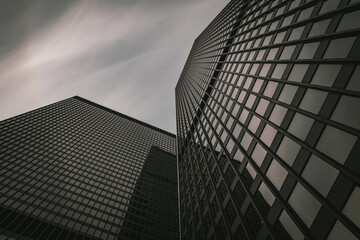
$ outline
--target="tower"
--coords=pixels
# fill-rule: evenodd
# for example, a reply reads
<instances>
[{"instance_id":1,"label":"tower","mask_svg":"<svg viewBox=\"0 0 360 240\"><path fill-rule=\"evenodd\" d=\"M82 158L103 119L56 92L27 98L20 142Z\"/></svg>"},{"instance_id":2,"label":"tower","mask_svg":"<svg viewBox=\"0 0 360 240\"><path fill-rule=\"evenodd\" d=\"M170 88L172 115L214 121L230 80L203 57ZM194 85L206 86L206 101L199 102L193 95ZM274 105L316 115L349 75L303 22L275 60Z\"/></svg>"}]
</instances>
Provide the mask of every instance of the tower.
<instances>
[{"instance_id":1,"label":"tower","mask_svg":"<svg viewBox=\"0 0 360 240\"><path fill-rule=\"evenodd\" d=\"M246 1L232 0L199 36L195 41L176 87L176 96L181 232L182 239L360 239L360 161L360 114L358 110L360 105L359 65L360 43L360 1L337 0L321 1L288 0L284 1Z\"/></svg>"},{"instance_id":2,"label":"tower","mask_svg":"<svg viewBox=\"0 0 360 240\"><path fill-rule=\"evenodd\" d=\"M0 122L0 235L0 239L23 239L154 239L176 239L178 235L177 170L175 152L175 135L79 97L73 97ZM159 207L163 211L156 211Z\"/></svg>"}]
</instances>

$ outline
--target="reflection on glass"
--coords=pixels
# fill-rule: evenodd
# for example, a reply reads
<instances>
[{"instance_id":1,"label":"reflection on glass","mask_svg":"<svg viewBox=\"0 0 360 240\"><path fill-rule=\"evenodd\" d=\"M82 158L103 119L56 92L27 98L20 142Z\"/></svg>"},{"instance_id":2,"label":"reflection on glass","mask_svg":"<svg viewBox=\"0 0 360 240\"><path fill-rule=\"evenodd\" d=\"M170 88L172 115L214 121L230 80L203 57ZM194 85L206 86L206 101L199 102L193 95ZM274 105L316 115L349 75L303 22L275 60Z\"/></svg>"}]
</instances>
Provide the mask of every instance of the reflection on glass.
<instances>
[{"instance_id":1,"label":"reflection on glass","mask_svg":"<svg viewBox=\"0 0 360 240\"><path fill-rule=\"evenodd\" d=\"M298 59L312 59L314 56L317 49L319 45L319 42L315 42L311 43L305 43L302 48L298 57Z\"/></svg>"},{"instance_id":2,"label":"reflection on glass","mask_svg":"<svg viewBox=\"0 0 360 240\"><path fill-rule=\"evenodd\" d=\"M298 87L291 85L286 84L282 90L282 91L280 95L278 100L285 103L290 104L291 104L292 101L295 95L298 88Z\"/></svg>"},{"instance_id":3,"label":"reflection on glass","mask_svg":"<svg viewBox=\"0 0 360 240\"><path fill-rule=\"evenodd\" d=\"M311 37L325 34L325 33L330 22L330 19L326 19L326 20L319 21L314 23L308 36L309 37Z\"/></svg>"},{"instance_id":4,"label":"reflection on glass","mask_svg":"<svg viewBox=\"0 0 360 240\"><path fill-rule=\"evenodd\" d=\"M289 132L300 139L304 141L310 130L314 122L315 121L311 118L310 118L298 113L296 113L293 118L291 123L288 129L288 133Z\"/></svg>"},{"instance_id":5,"label":"reflection on glass","mask_svg":"<svg viewBox=\"0 0 360 240\"><path fill-rule=\"evenodd\" d=\"M270 116L269 120L279 126L280 126L287 111L287 109L279 105L275 105L275 106Z\"/></svg>"},{"instance_id":6,"label":"reflection on glass","mask_svg":"<svg viewBox=\"0 0 360 240\"><path fill-rule=\"evenodd\" d=\"M307 70L309 65L307 64L295 64L292 69L288 78L288 80L299 82L302 82L302 80Z\"/></svg>"},{"instance_id":7,"label":"reflection on glass","mask_svg":"<svg viewBox=\"0 0 360 240\"><path fill-rule=\"evenodd\" d=\"M309 228L312 224L321 206L321 203L314 198L298 181L288 201L289 203L295 211Z\"/></svg>"},{"instance_id":8,"label":"reflection on glass","mask_svg":"<svg viewBox=\"0 0 360 240\"><path fill-rule=\"evenodd\" d=\"M348 38L344 38L331 40L329 45L324 55L324 58L346 58L349 53L352 46L356 38L357 37L350 37Z\"/></svg>"},{"instance_id":9,"label":"reflection on glass","mask_svg":"<svg viewBox=\"0 0 360 240\"><path fill-rule=\"evenodd\" d=\"M331 117L332 120L339 122L354 128L360 130L360 113L359 109L360 103L360 99L355 97L343 96L342 96L335 109Z\"/></svg>"},{"instance_id":10,"label":"reflection on glass","mask_svg":"<svg viewBox=\"0 0 360 240\"><path fill-rule=\"evenodd\" d=\"M342 65L326 64L320 64L317 69L312 79L311 83L314 84L318 85L331 87L333 84L339 72Z\"/></svg>"},{"instance_id":11,"label":"reflection on glass","mask_svg":"<svg viewBox=\"0 0 360 240\"><path fill-rule=\"evenodd\" d=\"M318 142L316 148L335 160L341 164L344 164L357 139L356 137L350 134L328 125L325 129Z\"/></svg>"},{"instance_id":12,"label":"reflection on glass","mask_svg":"<svg viewBox=\"0 0 360 240\"><path fill-rule=\"evenodd\" d=\"M319 113L320 110L327 96L327 92L310 89L307 89L305 94L303 98L299 107L305 110L316 114Z\"/></svg>"},{"instance_id":13,"label":"reflection on glass","mask_svg":"<svg viewBox=\"0 0 360 240\"><path fill-rule=\"evenodd\" d=\"M285 180L288 173L275 159L273 159L269 168L267 171L266 175L271 181L275 187L279 190L280 190Z\"/></svg>"},{"instance_id":14,"label":"reflection on glass","mask_svg":"<svg viewBox=\"0 0 360 240\"><path fill-rule=\"evenodd\" d=\"M301 232L296 225L289 216L286 212L287 211L283 210L281 216L280 214L279 220L280 222L288 233L292 238L294 240L303 240L304 238L303 234Z\"/></svg>"},{"instance_id":15,"label":"reflection on glass","mask_svg":"<svg viewBox=\"0 0 360 240\"><path fill-rule=\"evenodd\" d=\"M321 159L314 155L312 155L309 160L302 174L302 177L307 181L325 197L326 197L330 190L338 175L339 171L334 168L325 162Z\"/></svg>"},{"instance_id":16,"label":"reflection on glass","mask_svg":"<svg viewBox=\"0 0 360 240\"><path fill-rule=\"evenodd\" d=\"M294 162L297 155L300 149L300 145L299 145L292 140L285 136L284 137L277 151L277 155L281 157L288 165L292 166L293 162Z\"/></svg>"}]
</instances>

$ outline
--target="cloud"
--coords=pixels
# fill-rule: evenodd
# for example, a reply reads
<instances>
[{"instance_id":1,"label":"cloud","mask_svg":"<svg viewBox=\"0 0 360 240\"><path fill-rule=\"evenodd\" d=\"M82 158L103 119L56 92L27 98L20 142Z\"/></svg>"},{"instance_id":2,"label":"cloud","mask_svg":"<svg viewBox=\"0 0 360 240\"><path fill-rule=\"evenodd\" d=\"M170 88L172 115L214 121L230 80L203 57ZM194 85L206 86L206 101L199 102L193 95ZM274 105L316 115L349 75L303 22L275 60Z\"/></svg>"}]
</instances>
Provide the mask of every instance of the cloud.
<instances>
[{"instance_id":1,"label":"cloud","mask_svg":"<svg viewBox=\"0 0 360 240\"><path fill-rule=\"evenodd\" d=\"M19 6L4 6L19 17L15 18L9 13L5 18L15 21L0 32L6 35L2 42L4 47L0 48L0 119L4 119L18 114L71 96L78 95L171 132L175 132L175 98L174 89L194 40L226 4L227 0L169 1L151 0L143 1L101 1L89 0L65 2L52 5L45 1L38 0Z\"/></svg>"}]
</instances>

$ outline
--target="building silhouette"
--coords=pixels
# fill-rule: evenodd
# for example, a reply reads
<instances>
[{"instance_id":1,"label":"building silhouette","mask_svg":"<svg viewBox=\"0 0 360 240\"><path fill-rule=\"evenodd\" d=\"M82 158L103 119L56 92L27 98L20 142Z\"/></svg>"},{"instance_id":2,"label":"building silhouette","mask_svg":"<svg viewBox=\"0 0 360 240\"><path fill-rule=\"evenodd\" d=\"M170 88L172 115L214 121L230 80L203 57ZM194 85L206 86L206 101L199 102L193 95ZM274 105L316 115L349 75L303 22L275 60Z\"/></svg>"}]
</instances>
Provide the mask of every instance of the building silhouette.
<instances>
[{"instance_id":1,"label":"building silhouette","mask_svg":"<svg viewBox=\"0 0 360 240\"><path fill-rule=\"evenodd\" d=\"M73 97L0 122L0 239L177 239L179 235L178 217L177 170L175 152L175 135L106 108L79 97ZM161 208L160 212L155 208Z\"/></svg>"},{"instance_id":2,"label":"building silhouette","mask_svg":"<svg viewBox=\"0 0 360 240\"><path fill-rule=\"evenodd\" d=\"M195 41L176 87L176 98L181 234L183 239L360 239L360 140L360 68L359 64L360 46L360 2L351 0L306 1L302 0L268 1L248 1L232 0L199 36Z\"/></svg>"}]
</instances>

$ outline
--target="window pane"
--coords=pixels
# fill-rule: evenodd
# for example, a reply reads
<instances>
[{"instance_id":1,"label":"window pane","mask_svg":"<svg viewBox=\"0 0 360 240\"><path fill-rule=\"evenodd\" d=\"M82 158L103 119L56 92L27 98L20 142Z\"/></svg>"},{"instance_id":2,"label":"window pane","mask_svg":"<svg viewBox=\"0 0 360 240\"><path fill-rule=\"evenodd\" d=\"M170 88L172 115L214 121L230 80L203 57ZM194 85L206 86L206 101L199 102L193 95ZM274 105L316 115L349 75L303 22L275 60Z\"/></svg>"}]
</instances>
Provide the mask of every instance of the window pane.
<instances>
[{"instance_id":1,"label":"window pane","mask_svg":"<svg viewBox=\"0 0 360 240\"><path fill-rule=\"evenodd\" d=\"M252 140L252 137L247 133L245 133L242 139L241 144L245 150L247 150Z\"/></svg>"},{"instance_id":2,"label":"window pane","mask_svg":"<svg viewBox=\"0 0 360 240\"><path fill-rule=\"evenodd\" d=\"M251 163L247 163L246 168L250 174L253 180L254 178L255 180L255 178L257 174L255 170L250 164Z\"/></svg>"},{"instance_id":3,"label":"window pane","mask_svg":"<svg viewBox=\"0 0 360 240\"><path fill-rule=\"evenodd\" d=\"M291 166L293 163L300 149L300 145L299 145L292 140L285 136L284 137L277 151L277 155L279 155L285 162Z\"/></svg>"},{"instance_id":4,"label":"window pane","mask_svg":"<svg viewBox=\"0 0 360 240\"><path fill-rule=\"evenodd\" d=\"M295 49L295 45L291 45L293 46L288 46L284 47L283 51L280 57L281 61L283 59L290 59Z\"/></svg>"},{"instance_id":5,"label":"window pane","mask_svg":"<svg viewBox=\"0 0 360 240\"><path fill-rule=\"evenodd\" d=\"M292 31L290 36L289 37L288 41L290 41L300 39L300 38L305 27L303 26L295 28Z\"/></svg>"},{"instance_id":6,"label":"window pane","mask_svg":"<svg viewBox=\"0 0 360 240\"><path fill-rule=\"evenodd\" d=\"M266 175L271 181L275 187L279 190L280 190L286 177L288 173L275 159L273 159L269 168L267 171Z\"/></svg>"},{"instance_id":7,"label":"window pane","mask_svg":"<svg viewBox=\"0 0 360 240\"><path fill-rule=\"evenodd\" d=\"M270 49L270 50L266 59L269 60L274 60L276 56L277 52L279 48L274 48Z\"/></svg>"},{"instance_id":8,"label":"window pane","mask_svg":"<svg viewBox=\"0 0 360 240\"><path fill-rule=\"evenodd\" d=\"M265 80L259 79L257 79L253 87L252 91L253 91L258 93L259 92L262 85L264 81Z\"/></svg>"},{"instance_id":9,"label":"window pane","mask_svg":"<svg viewBox=\"0 0 360 240\"><path fill-rule=\"evenodd\" d=\"M356 91L360 91L360 66L358 65L355 70L353 74L352 75L351 79L350 79L348 84L346 88L347 90Z\"/></svg>"},{"instance_id":10,"label":"window pane","mask_svg":"<svg viewBox=\"0 0 360 240\"><path fill-rule=\"evenodd\" d=\"M247 101L245 105L247 107L251 109L253 105L256 98L256 96L252 94L251 93L248 97Z\"/></svg>"},{"instance_id":11,"label":"window pane","mask_svg":"<svg viewBox=\"0 0 360 240\"><path fill-rule=\"evenodd\" d=\"M237 150L234 156L234 159L238 161L242 162L242 161L244 157L243 153L238 149Z\"/></svg>"},{"instance_id":12,"label":"window pane","mask_svg":"<svg viewBox=\"0 0 360 240\"><path fill-rule=\"evenodd\" d=\"M314 120L301 114L297 113L296 113L293 118L291 123L288 129L288 132L292 133L295 136L304 141L310 130L313 124Z\"/></svg>"},{"instance_id":13,"label":"window pane","mask_svg":"<svg viewBox=\"0 0 360 240\"><path fill-rule=\"evenodd\" d=\"M275 105L275 106L270 116L269 120L279 126L280 126L287 111L287 109L279 105Z\"/></svg>"},{"instance_id":14,"label":"window pane","mask_svg":"<svg viewBox=\"0 0 360 240\"><path fill-rule=\"evenodd\" d=\"M360 130L360 113L359 109L360 105L360 99L358 98L346 96L342 96L336 107L334 112L332 115L331 119L349 126Z\"/></svg>"},{"instance_id":15,"label":"window pane","mask_svg":"<svg viewBox=\"0 0 360 240\"><path fill-rule=\"evenodd\" d=\"M259 125L261 121L259 118L253 115L251 120L248 126L248 129L255 134Z\"/></svg>"},{"instance_id":16,"label":"window pane","mask_svg":"<svg viewBox=\"0 0 360 240\"><path fill-rule=\"evenodd\" d=\"M281 79L282 76L284 72L287 65L288 64L277 64L271 76L271 78Z\"/></svg>"},{"instance_id":17,"label":"window pane","mask_svg":"<svg viewBox=\"0 0 360 240\"><path fill-rule=\"evenodd\" d=\"M307 89L305 94L300 104L300 108L305 110L316 114L319 113L320 110L327 96L327 92L310 89Z\"/></svg>"},{"instance_id":18,"label":"window pane","mask_svg":"<svg viewBox=\"0 0 360 240\"><path fill-rule=\"evenodd\" d=\"M301 11L301 12L297 20L297 22L304 20L309 18L314 7L310 7L306 9Z\"/></svg>"},{"instance_id":19,"label":"window pane","mask_svg":"<svg viewBox=\"0 0 360 240\"><path fill-rule=\"evenodd\" d=\"M330 19L327 19L325 20L314 23L308 36L309 37L320 35L326 34L325 33L330 22Z\"/></svg>"},{"instance_id":20,"label":"window pane","mask_svg":"<svg viewBox=\"0 0 360 240\"><path fill-rule=\"evenodd\" d=\"M309 65L307 64L295 64L292 69L290 74L288 78L288 80L292 81L301 82L307 70Z\"/></svg>"},{"instance_id":21,"label":"window pane","mask_svg":"<svg viewBox=\"0 0 360 240\"><path fill-rule=\"evenodd\" d=\"M289 216L286 212L287 211L283 210L281 216L280 214L279 220L280 222L288 233L292 238L294 240L303 240L304 238L303 234L301 232L296 225Z\"/></svg>"},{"instance_id":22,"label":"window pane","mask_svg":"<svg viewBox=\"0 0 360 240\"><path fill-rule=\"evenodd\" d=\"M278 83L270 81L267 84L267 85L263 94L268 97L272 97L278 85Z\"/></svg>"},{"instance_id":23,"label":"window pane","mask_svg":"<svg viewBox=\"0 0 360 240\"><path fill-rule=\"evenodd\" d=\"M282 90L282 91L280 95L278 100L285 103L290 104L291 104L292 101L295 95L298 88L298 87L291 85L286 84Z\"/></svg>"},{"instance_id":24,"label":"window pane","mask_svg":"<svg viewBox=\"0 0 360 240\"><path fill-rule=\"evenodd\" d=\"M268 203L271 207L274 201L275 201L275 197L274 196L270 191L266 185L262 182L259 187L259 191L262 195L267 203Z\"/></svg>"},{"instance_id":25,"label":"window pane","mask_svg":"<svg viewBox=\"0 0 360 240\"><path fill-rule=\"evenodd\" d=\"M276 37L274 41L274 44L278 43L282 43L283 40L285 35L286 31L278 33L277 33Z\"/></svg>"},{"instance_id":26,"label":"window pane","mask_svg":"<svg viewBox=\"0 0 360 240\"><path fill-rule=\"evenodd\" d=\"M261 140L268 146L270 146L275 136L277 131L272 127L270 125L266 124L265 128L264 128L262 133L260 137Z\"/></svg>"},{"instance_id":27,"label":"window pane","mask_svg":"<svg viewBox=\"0 0 360 240\"><path fill-rule=\"evenodd\" d=\"M337 76L339 72L342 65L336 65L320 64L317 69L312 79L311 83L314 84L323 86L327 86L331 87Z\"/></svg>"},{"instance_id":28,"label":"window pane","mask_svg":"<svg viewBox=\"0 0 360 240\"><path fill-rule=\"evenodd\" d=\"M259 102L257 107L256 110L256 111L258 114L263 116L266 111L269 104L269 101L262 98Z\"/></svg>"},{"instance_id":29,"label":"window pane","mask_svg":"<svg viewBox=\"0 0 360 240\"><path fill-rule=\"evenodd\" d=\"M302 49L299 54L298 59L312 59L314 56L317 49L319 45L319 42L315 42L313 43L307 43L303 45Z\"/></svg>"},{"instance_id":30,"label":"window pane","mask_svg":"<svg viewBox=\"0 0 360 240\"><path fill-rule=\"evenodd\" d=\"M321 206L321 204L298 182L295 187L289 199L289 203L295 211L309 228L312 224Z\"/></svg>"},{"instance_id":31,"label":"window pane","mask_svg":"<svg viewBox=\"0 0 360 240\"><path fill-rule=\"evenodd\" d=\"M328 240L337 240L341 239L352 240L357 240L359 239L355 237L340 221L337 221L331 231L327 239Z\"/></svg>"},{"instance_id":32,"label":"window pane","mask_svg":"<svg viewBox=\"0 0 360 240\"><path fill-rule=\"evenodd\" d=\"M263 147L262 147L258 144L257 144L251 156L252 158L256 163L259 167L260 167L265 157L267 152L265 151Z\"/></svg>"},{"instance_id":33,"label":"window pane","mask_svg":"<svg viewBox=\"0 0 360 240\"><path fill-rule=\"evenodd\" d=\"M324 55L324 58L346 58L356 38L357 37L350 37L348 38L344 38L331 40L331 41Z\"/></svg>"},{"instance_id":34,"label":"window pane","mask_svg":"<svg viewBox=\"0 0 360 240\"><path fill-rule=\"evenodd\" d=\"M343 16L337 28L337 31L341 31L353 29L358 28L360 27L359 22L360 24L360 10L352 12L343 15Z\"/></svg>"},{"instance_id":35,"label":"window pane","mask_svg":"<svg viewBox=\"0 0 360 240\"><path fill-rule=\"evenodd\" d=\"M314 155L312 155L309 160L302 174L303 178L305 179L316 189L325 197L326 197L330 190L338 175L339 171L334 168L325 162L321 159Z\"/></svg>"},{"instance_id":36,"label":"window pane","mask_svg":"<svg viewBox=\"0 0 360 240\"><path fill-rule=\"evenodd\" d=\"M348 200L342 212L358 227L360 228L360 204L359 206L360 200L360 188L356 186L353 191Z\"/></svg>"},{"instance_id":37,"label":"window pane","mask_svg":"<svg viewBox=\"0 0 360 240\"><path fill-rule=\"evenodd\" d=\"M324 1L320 11L319 14L321 14L336 9L339 4L340 0L326 0L328 1Z\"/></svg>"},{"instance_id":38,"label":"window pane","mask_svg":"<svg viewBox=\"0 0 360 240\"><path fill-rule=\"evenodd\" d=\"M335 160L341 164L344 164L357 139L356 137L350 134L328 125L321 136L317 145L316 148Z\"/></svg>"}]
</instances>

